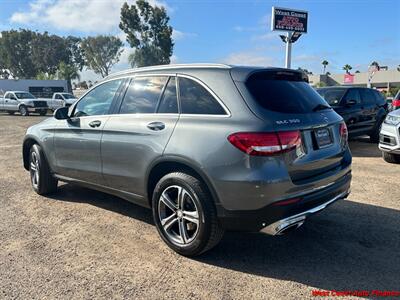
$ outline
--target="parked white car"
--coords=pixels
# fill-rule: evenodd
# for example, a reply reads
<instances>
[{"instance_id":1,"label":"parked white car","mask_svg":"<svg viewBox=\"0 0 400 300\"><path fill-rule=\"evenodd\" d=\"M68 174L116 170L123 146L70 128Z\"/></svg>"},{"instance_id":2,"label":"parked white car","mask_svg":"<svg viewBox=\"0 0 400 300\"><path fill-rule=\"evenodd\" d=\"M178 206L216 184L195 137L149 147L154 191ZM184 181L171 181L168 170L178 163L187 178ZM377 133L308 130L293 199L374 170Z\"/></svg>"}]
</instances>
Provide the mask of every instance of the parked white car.
<instances>
[{"instance_id":1,"label":"parked white car","mask_svg":"<svg viewBox=\"0 0 400 300\"><path fill-rule=\"evenodd\" d=\"M73 94L69 93L63 93L54 93L52 99L47 101L50 109L55 110L58 108L63 107L68 107L72 105L77 99Z\"/></svg>"},{"instance_id":2,"label":"parked white car","mask_svg":"<svg viewBox=\"0 0 400 300\"><path fill-rule=\"evenodd\" d=\"M47 101L42 100L38 99L30 93L25 91L7 91L2 99L0 97L0 111L5 111L10 114L14 114L16 112L20 112L20 114L24 116L28 116L30 112L40 113L38 114L43 115L47 114L48 106Z\"/></svg>"},{"instance_id":3,"label":"parked white car","mask_svg":"<svg viewBox=\"0 0 400 300\"><path fill-rule=\"evenodd\" d=\"M400 110L394 110L387 115L382 125L380 132L380 137L379 148L382 152L384 160L391 163L400 163Z\"/></svg>"}]
</instances>

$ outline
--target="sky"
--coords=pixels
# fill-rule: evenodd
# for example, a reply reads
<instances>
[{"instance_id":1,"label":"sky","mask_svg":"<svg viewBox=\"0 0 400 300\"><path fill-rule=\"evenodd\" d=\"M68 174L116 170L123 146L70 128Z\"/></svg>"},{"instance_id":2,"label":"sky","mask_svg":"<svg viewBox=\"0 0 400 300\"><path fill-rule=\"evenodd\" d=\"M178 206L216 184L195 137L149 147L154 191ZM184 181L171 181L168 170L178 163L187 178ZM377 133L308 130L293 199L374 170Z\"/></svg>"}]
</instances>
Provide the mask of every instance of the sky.
<instances>
[{"instance_id":1,"label":"sky","mask_svg":"<svg viewBox=\"0 0 400 300\"><path fill-rule=\"evenodd\" d=\"M171 59L173 63L213 62L241 65L284 66L285 54L285 45L278 36L283 32L271 32L270 23L272 6L299 9L309 11L308 33L301 36L292 49L292 68L302 67L316 74L322 72L322 60L330 62L326 70L332 73L343 73L342 67L346 64L350 64L354 70L366 71L371 61L377 61L381 65L396 68L400 63L400 0L325 0L281 1L250 1L194 0L190 1L148 0L153 4L166 7L173 29L174 53ZM104 34L116 35L125 42L124 50L119 63L111 71L117 71L129 68L128 57L132 51L126 43L124 34L118 27L121 7L126 0L0 0L0 30L26 28L42 32L46 31L63 36L72 35L84 37L89 35ZM81 80L95 80L99 77L91 71L83 70ZM130 5L134 1L127 1Z\"/></svg>"}]
</instances>

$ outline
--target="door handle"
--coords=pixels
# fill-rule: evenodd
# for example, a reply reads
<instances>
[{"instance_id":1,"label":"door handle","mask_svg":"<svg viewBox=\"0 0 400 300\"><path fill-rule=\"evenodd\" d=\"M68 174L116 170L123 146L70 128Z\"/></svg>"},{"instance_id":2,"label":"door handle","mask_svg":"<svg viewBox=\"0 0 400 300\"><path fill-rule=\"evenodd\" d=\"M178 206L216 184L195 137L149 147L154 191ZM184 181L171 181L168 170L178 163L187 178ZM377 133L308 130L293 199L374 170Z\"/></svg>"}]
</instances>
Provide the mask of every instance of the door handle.
<instances>
[{"instance_id":1,"label":"door handle","mask_svg":"<svg viewBox=\"0 0 400 300\"><path fill-rule=\"evenodd\" d=\"M89 126L93 128L98 127L101 125L101 121L99 120L95 120L91 122L90 121Z\"/></svg>"},{"instance_id":2,"label":"door handle","mask_svg":"<svg viewBox=\"0 0 400 300\"><path fill-rule=\"evenodd\" d=\"M163 130L165 128L165 124L161 122L152 122L148 124L147 127L152 130L157 131Z\"/></svg>"}]
</instances>

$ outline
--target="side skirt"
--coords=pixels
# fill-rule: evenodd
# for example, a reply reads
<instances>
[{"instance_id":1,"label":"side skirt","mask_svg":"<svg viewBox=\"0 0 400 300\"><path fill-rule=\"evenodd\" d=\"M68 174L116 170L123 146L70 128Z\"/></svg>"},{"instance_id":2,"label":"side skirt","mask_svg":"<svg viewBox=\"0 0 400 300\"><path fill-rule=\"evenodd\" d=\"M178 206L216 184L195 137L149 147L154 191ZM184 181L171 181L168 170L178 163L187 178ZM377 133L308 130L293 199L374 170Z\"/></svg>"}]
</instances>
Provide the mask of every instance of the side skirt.
<instances>
[{"instance_id":1,"label":"side skirt","mask_svg":"<svg viewBox=\"0 0 400 300\"><path fill-rule=\"evenodd\" d=\"M54 174L54 177L60 181L78 185L84 187L102 192L110 194L116 196L133 203L147 208L151 208L150 207L147 200L142 196L124 191L122 191L108 187L76 179L64 176L58 174Z\"/></svg>"}]
</instances>

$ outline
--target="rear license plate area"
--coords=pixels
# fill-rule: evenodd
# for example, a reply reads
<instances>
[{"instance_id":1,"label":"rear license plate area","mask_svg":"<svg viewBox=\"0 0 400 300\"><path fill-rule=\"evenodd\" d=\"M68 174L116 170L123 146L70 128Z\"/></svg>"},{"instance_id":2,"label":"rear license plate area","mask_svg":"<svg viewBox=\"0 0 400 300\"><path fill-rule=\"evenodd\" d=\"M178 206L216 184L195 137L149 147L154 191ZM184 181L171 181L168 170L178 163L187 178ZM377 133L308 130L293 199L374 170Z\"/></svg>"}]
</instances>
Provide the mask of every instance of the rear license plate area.
<instances>
[{"instance_id":1,"label":"rear license plate area","mask_svg":"<svg viewBox=\"0 0 400 300\"><path fill-rule=\"evenodd\" d=\"M315 130L314 129L314 134L317 145L317 146L319 149L327 147L331 145L332 145L333 142L331 133L329 129L327 128L320 128Z\"/></svg>"}]
</instances>

